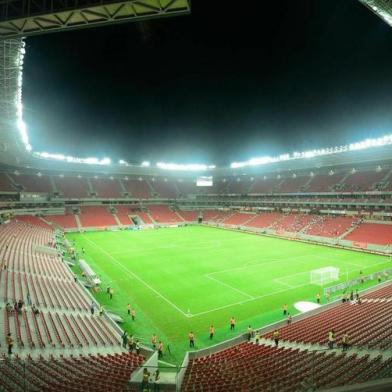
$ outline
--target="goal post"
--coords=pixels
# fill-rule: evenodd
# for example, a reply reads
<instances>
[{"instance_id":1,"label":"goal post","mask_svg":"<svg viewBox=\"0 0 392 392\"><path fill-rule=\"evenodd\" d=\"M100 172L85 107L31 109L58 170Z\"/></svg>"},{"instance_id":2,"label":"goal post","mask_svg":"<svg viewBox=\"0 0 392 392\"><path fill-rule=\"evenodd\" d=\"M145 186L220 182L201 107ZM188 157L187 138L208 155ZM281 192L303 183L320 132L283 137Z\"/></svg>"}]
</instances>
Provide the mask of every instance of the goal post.
<instances>
[{"instance_id":1,"label":"goal post","mask_svg":"<svg viewBox=\"0 0 392 392\"><path fill-rule=\"evenodd\" d=\"M339 280L339 268L333 267L325 267L320 269L312 270L310 272L310 283L313 284L323 286L326 284Z\"/></svg>"}]
</instances>

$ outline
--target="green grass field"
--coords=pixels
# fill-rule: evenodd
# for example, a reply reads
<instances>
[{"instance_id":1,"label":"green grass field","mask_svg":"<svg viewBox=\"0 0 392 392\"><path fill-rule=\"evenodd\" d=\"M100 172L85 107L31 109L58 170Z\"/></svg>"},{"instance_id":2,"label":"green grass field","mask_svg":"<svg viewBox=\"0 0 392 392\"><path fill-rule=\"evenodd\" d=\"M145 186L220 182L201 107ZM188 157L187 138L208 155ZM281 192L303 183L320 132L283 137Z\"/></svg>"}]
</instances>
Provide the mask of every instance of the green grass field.
<instances>
[{"instance_id":1,"label":"green grass field","mask_svg":"<svg viewBox=\"0 0 392 392\"><path fill-rule=\"evenodd\" d=\"M67 234L67 238L74 240L79 251L82 247L86 250L83 256L102 280L102 292L95 295L106 309L117 313L127 320L124 327L128 332L148 343L153 332L169 347L172 354L165 352L164 360L179 364L188 348L187 334L191 329L195 334L197 348L202 348L234 336L251 325L257 327L282 319L281 304L288 303L291 315L296 313L293 304L300 300L315 301L315 295L323 290L318 286L310 284L310 270L330 266L339 267L342 279L358 277L360 269L366 274L390 267L390 260L386 257L268 237L201 226L190 226L181 228L163 228L158 230L75 233ZM132 304L137 311L136 322L131 321L126 308L127 303ZM215 324L216 336L212 344L208 337L209 324ZM237 319L236 332L229 332L229 320L232 315ZM114 288L114 297L111 301L105 292L108 285Z\"/></svg>"}]
</instances>

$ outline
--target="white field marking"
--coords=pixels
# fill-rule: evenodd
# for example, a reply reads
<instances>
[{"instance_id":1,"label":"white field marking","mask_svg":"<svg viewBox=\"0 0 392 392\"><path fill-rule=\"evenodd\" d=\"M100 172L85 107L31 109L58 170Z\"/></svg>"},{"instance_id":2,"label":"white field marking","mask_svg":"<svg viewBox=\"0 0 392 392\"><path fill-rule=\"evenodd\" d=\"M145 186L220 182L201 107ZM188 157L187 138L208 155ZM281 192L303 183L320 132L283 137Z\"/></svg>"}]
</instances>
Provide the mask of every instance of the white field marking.
<instances>
[{"instance_id":1,"label":"white field marking","mask_svg":"<svg viewBox=\"0 0 392 392\"><path fill-rule=\"evenodd\" d=\"M250 261L241 266L237 267L234 267L218 271L215 271L208 274L209 275L213 275L222 273L227 272L240 270L247 269L250 267L257 266L264 266L272 264L278 264L284 262L288 260L295 260L299 258L303 258L303 256L296 256L298 257L287 258L283 260L284 259L272 259L271 261L265 262L253 263L253 261L255 261L259 260L259 258Z\"/></svg>"},{"instance_id":2,"label":"white field marking","mask_svg":"<svg viewBox=\"0 0 392 392\"><path fill-rule=\"evenodd\" d=\"M295 286L289 289L284 289L276 291L271 293L253 297L253 298L233 303L215 308L205 311L197 313L190 315L190 317L194 317L210 313L227 308L237 305L242 305L249 302L257 300L285 292L290 290L296 288L307 286L310 285L308 283Z\"/></svg>"},{"instance_id":3,"label":"white field marking","mask_svg":"<svg viewBox=\"0 0 392 392\"><path fill-rule=\"evenodd\" d=\"M205 277L214 281L231 289L235 291L236 291L244 296L248 297L248 298L252 299L254 298L253 296L238 289L218 279L211 277L210 274L206 274Z\"/></svg>"},{"instance_id":4,"label":"white field marking","mask_svg":"<svg viewBox=\"0 0 392 392\"><path fill-rule=\"evenodd\" d=\"M136 274L135 273L124 266L115 258L98 245L93 241L85 237L85 239L95 246L98 249L103 253L105 254L126 272L148 288L152 291L159 297L165 301L184 316L187 317L191 317L187 313L183 312L180 308L164 296L154 288L147 283Z\"/></svg>"}]
</instances>

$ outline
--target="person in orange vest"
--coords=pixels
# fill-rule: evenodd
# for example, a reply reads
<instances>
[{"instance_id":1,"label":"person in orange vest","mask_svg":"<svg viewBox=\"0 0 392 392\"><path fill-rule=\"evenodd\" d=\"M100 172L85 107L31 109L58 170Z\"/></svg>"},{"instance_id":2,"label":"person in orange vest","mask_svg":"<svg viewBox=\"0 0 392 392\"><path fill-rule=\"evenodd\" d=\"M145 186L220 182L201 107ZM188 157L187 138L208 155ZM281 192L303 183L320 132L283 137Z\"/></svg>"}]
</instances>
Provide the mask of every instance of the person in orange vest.
<instances>
[{"instance_id":1,"label":"person in orange vest","mask_svg":"<svg viewBox=\"0 0 392 392\"><path fill-rule=\"evenodd\" d=\"M190 348L194 348L194 335L192 331L190 331L188 335L189 341L189 346Z\"/></svg>"},{"instance_id":2,"label":"person in orange vest","mask_svg":"<svg viewBox=\"0 0 392 392\"><path fill-rule=\"evenodd\" d=\"M209 328L209 336L210 340L212 340L215 332L215 329L213 325L212 324Z\"/></svg>"},{"instance_id":3,"label":"person in orange vest","mask_svg":"<svg viewBox=\"0 0 392 392\"><path fill-rule=\"evenodd\" d=\"M163 356L163 344L160 340L157 346L158 352L158 359L161 359Z\"/></svg>"},{"instance_id":4,"label":"person in orange vest","mask_svg":"<svg viewBox=\"0 0 392 392\"><path fill-rule=\"evenodd\" d=\"M273 339L275 343L275 346L278 347L280 336L280 334L278 330L275 330L273 333Z\"/></svg>"},{"instance_id":5,"label":"person in orange vest","mask_svg":"<svg viewBox=\"0 0 392 392\"><path fill-rule=\"evenodd\" d=\"M8 355L12 355L12 353L13 343L14 343L12 338L11 333L8 333L6 337L6 339L8 350Z\"/></svg>"},{"instance_id":6,"label":"person in orange vest","mask_svg":"<svg viewBox=\"0 0 392 392\"><path fill-rule=\"evenodd\" d=\"M236 321L234 317L231 317L230 322L230 329L232 332L235 328Z\"/></svg>"},{"instance_id":7,"label":"person in orange vest","mask_svg":"<svg viewBox=\"0 0 392 392\"><path fill-rule=\"evenodd\" d=\"M151 340L152 348L153 346L154 350L156 349L157 339L156 334L153 334Z\"/></svg>"}]
</instances>

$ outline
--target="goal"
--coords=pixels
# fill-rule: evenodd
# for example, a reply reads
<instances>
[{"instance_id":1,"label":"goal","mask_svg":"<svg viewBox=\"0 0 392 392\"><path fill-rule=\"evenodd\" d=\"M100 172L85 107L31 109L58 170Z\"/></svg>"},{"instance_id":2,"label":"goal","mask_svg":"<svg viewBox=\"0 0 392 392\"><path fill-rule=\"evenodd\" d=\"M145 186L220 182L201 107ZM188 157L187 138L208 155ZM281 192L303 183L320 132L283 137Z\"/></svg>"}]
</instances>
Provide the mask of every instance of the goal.
<instances>
[{"instance_id":1,"label":"goal","mask_svg":"<svg viewBox=\"0 0 392 392\"><path fill-rule=\"evenodd\" d=\"M339 268L333 267L325 267L323 268L310 271L310 283L313 284L322 286L331 282L335 281L339 279Z\"/></svg>"}]
</instances>

